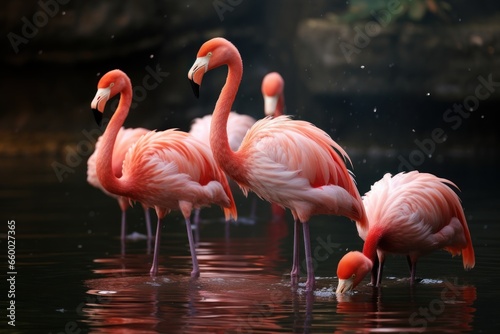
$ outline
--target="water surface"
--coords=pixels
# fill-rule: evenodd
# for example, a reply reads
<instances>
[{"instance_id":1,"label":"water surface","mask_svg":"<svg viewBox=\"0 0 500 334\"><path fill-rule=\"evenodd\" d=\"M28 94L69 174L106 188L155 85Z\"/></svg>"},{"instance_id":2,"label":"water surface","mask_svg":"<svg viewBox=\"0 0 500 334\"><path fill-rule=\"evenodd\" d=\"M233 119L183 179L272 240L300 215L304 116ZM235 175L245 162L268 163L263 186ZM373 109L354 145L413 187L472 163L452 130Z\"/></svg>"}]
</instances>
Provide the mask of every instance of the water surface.
<instances>
[{"instance_id":1,"label":"water surface","mask_svg":"<svg viewBox=\"0 0 500 334\"><path fill-rule=\"evenodd\" d=\"M386 262L382 289L372 289L366 279L353 295L336 297L336 263L347 250L362 248L353 223L344 218L328 216L315 217L311 222L311 239L316 268L317 286L312 294L304 292L305 272L298 287L291 286L289 276L292 252L292 219L289 213L279 219L273 219L270 206L253 196L246 198L236 195L241 221L226 228L220 208L202 209L197 249L201 273L200 279L190 279L191 264L184 223L178 212L169 215L163 231L159 275L151 278L148 273L152 258L150 245L145 239L128 240L123 249L120 240L120 213L117 203L85 183L85 165L75 168L75 172L59 183L50 165L53 159L17 158L1 164L2 175L12 175L4 180L1 196L3 220L16 220L16 329L2 321L2 328L14 329L13 333L229 333L404 332L472 332L489 331L500 328L496 309L491 307L500 299L500 291L495 283L500 278L499 201L486 172L477 180L460 176L460 170L447 172L459 185L476 253L476 267L469 272L463 271L461 259L440 251L423 258L418 263L417 276L423 280L413 288L409 287L406 259L392 256ZM128 210L129 227L127 234L145 234L143 210L138 206ZM360 166L357 171L359 186L364 192L380 175ZM2 249L6 250L6 240L1 238ZM3 298L0 306L5 310L6 304Z\"/></svg>"}]
</instances>

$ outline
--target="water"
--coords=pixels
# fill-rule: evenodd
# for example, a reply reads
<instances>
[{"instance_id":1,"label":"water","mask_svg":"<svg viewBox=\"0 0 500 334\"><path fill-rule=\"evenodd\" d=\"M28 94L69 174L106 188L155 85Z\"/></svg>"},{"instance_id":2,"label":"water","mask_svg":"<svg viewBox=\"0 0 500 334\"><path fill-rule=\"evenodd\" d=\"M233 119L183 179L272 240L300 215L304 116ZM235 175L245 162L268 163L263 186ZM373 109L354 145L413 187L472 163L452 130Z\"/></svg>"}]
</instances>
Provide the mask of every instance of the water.
<instances>
[{"instance_id":1,"label":"water","mask_svg":"<svg viewBox=\"0 0 500 334\"><path fill-rule=\"evenodd\" d=\"M53 158L17 157L2 160L1 171L4 176L1 196L3 223L1 245L3 261L2 274L8 271L5 264L7 248L5 236L7 221L15 220L16 241L15 328L8 325L3 311L0 327L11 333L241 333L394 332L495 332L500 326L495 305L500 298L500 291L496 283L500 277L499 203L492 177L483 163L480 169L461 163L460 168L448 170L447 176L459 183L476 253L476 267L468 272L463 270L461 260L441 251L422 258L417 266L417 276L423 280L413 288L409 287L406 259L392 256L386 262L382 289L375 290L364 282L353 295L336 297L336 263L347 250L363 247L352 222L340 217L315 217L311 222L312 249L316 262L317 287L311 295L304 291L304 274L297 290L291 287L289 279L292 251L292 220L290 214L273 221L269 205L253 197L236 196L243 223L229 225L229 231L220 219L221 211L216 207L202 210L197 249L201 272L200 279L190 279L191 264L184 223L178 212L169 215L163 232L159 276L152 278L148 273L152 258L150 246L146 240L127 241L123 251L120 241L120 212L117 203L86 183L84 165L75 168L75 172L59 183L51 166ZM127 233L146 233L142 208L138 206L128 210L129 228ZM360 164L357 168L358 183L363 192L381 176ZM7 307L5 279L2 279L2 311ZM463 177L463 170L477 177Z\"/></svg>"}]
</instances>

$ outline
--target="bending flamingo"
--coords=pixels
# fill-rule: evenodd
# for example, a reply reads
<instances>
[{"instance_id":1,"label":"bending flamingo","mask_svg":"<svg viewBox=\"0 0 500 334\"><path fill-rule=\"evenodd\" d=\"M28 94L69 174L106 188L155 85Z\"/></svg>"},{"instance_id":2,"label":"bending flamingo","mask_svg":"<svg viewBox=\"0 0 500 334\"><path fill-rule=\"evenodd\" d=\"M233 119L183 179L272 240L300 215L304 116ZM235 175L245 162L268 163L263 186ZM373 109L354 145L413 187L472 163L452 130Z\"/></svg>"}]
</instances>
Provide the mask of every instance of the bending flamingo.
<instances>
[{"instance_id":1,"label":"bending flamingo","mask_svg":"<svg viewBox=\"0 0 500 334\"><path fill-rule=\"evenodd\" d=\"M309 235L309 218L316 214L332 214L346 216L358 222L361 228L367 227L364 210L359 193L344 162L348 157L344 150L323 131L308 122L295 120L283 115L275 118L265 118L257 121L247 133L239 149L235 153L229 146L227 134L227 120L242 77L243 68L240 54L233 44L222 38L214 38L203 44L188 75L197 96L204 74L208 71L223 65L228 65L228 76L214 109L211 127L210 141L215 160L232 179L236 181L246 195L250 190L269 202L278 204L291 210L295 220L294 257L291 275L294 281L298 276L298 245L299 223L302 223L304 239L307 269L306 290L313 290L315 282Z\"/></svg>"},{"instance_id":2,"label":"bending flamingo","mask_svg":"<svg viewBox=\"0 0 500 334\"><path fill-rule=\"evenodd\" d=\"M457 186L447 179L439 178L431 174L413 171L408 173L400 173L394 176L387 174L372 186L370 191L362 198L364 204L369 223L369 230L358 230L360 237L365 241L362 253L356 251L347 253L339 262L337 272L339 282L336 293L343 293L354 289L362 280L368 272L372 271L372 284L377 287L381 283L385 254L390 253L403 254L407 256L410 269L410 283L414 284L417 259L422 256L438 249L445 249L453 255L463 254L463 265L466 270L473 268L475 264L474 252L468 227L459 197L450 186Z\"/></svg>"},{"instance_id":3,"label":"bending flamingo","mask_svg":"<svg viewBox=\"0 0 500 334\"><path fill-rule=\"evenodd\" d=\"M112 158L117 135L128 114L132 100L132 86L130 80L125 73L119 70L114 70L107 73L99 80L97 92L91 104L91 108L99 110L95 114L102 117L102 113L108 100L117 94L121 94L119 104L102 137L102 148L98 151L96 169L99 180L104 188L109 192L132 199L156 210L158 220L153 261L150 273L155 276L158 271L158 262L162 225L162 218L172 210L180 209L185 219L193 266L191 277L200 276L190 223L191 208L216 204L223 207L226 219L237 216L235 204L225 175L215 162L208 146L194 138L187 133L171 129L162 132L150 131L138 139L125 156L122 175L119 179L113 171Z\"/></svg>"},{"instance_id":4,"label":"bending flamingo","mask_svg":"<svg viewBox=\"0 0 500 334\"><path fill-rule=\"evenodd\" d=\"M122 127L118 133L113 151L112 166L115 176L119 178L122 176L122 169L123 161L128 150L138 138L150 131L143 128L134 128L126 129ZM97 139L95 150L89 158L87 162L87 182L93 186L101 190L109 196L117 199L122 213L121 222L121 237L122 243L125 239L126 233L126 211L130 203L129 199L122 196L118 196L111 193L104 189L99 181L96 171L96 160L102 141L102 136ZM152 239L150 216L148 207L143 205L148 239Z\"/></svg>"}]
</instances>

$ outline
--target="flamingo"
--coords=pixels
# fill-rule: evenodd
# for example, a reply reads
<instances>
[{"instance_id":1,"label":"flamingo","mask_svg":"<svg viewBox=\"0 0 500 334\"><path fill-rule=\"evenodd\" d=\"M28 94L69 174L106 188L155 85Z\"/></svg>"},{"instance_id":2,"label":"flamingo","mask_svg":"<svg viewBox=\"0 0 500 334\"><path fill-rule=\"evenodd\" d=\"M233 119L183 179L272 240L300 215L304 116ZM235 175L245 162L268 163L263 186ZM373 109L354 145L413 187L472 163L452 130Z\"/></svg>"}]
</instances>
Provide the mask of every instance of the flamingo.
<instances>
[{"instance_id":1,"label":"flamingo","mask_svg":"<svg viewBox=\"0 0 500 334\"><path fill-rule=\"evenodd\" d=\"M264 111L266 116L271 116L276 117L284 114L285 101L284 103L284 81L281 75L277 72L270 72L264 77L262 82L261 89L264 101Z\"/></svg>"},{"instance_id":2,"label":"flamingo","mask_svg":"<svg viewBox=\"0 0 500 334\"><path fill-rule=\"evenodd\" d=\"M223 208L226 219L237 218L236 206L225 175L215 162L208 146L186 133L172 129L158 132L150 131L139 138L128 151L123 162L122 177L117 177L113 171L112 158L117 135L128 114L132 100L132 85L127 75L120 70L111 70L99 80L97 93L91 103L98 121L104 111L107 100L120 93L120 101L102 137L102 145L97 155L96 171L100 182L107 191L139 202L149 207L154 207L158 218L153 261L149 274L157 276L162 224L162 219L172 210L179 209L183 214L186 225L192 261L192 277L199 277L199 268L190 225L190 215L193 208L215 204Z\"/></svg>"},{"instance_id":3,"label":"flamingo","mask_svg":"<svg viewBox=\"0 0 500 334\"><path fill-rule=\"evenodd\" d=\"M410 269L410 284L414 284L415 279L416 263L419 257L439 249L445 249L454 256L462 253L463 265L466 270L473 268L475 264L474 252L468 227L459 197L451 187L457 188L455 184L448 180L431 174L413 171L406 173L402 172L393 176L389 173L385 174L381 180L377 181L363 198L365 208L369 223L369 230L358 230L360 237L365 240L363 252L353 251L346 254L339 262L337 272L339 282L336 292L341 293L350 291L358 285L368 272L372 271L372 284L378 287L381 283L385 254L390 253L402 254L406 255Z\"/></svg>"},{"instance_id":4,"label":"flamingo","mask_svg":"<svg viewBox=\"0 0 500 334\"><path fill-rule=\"evenodd\" d=\"M198 52L196 60L188 73L195 95L199 97L199 87L206 72L223 65L228 65L228 75L214 109L211 126L210 139L211 148L215 159L222 168L240 187L246 196L250 190L265 200L290 209L294 218L294 247L291 277L293 283L298 277L298 245L299 223L302 224L304 239L307 273L306 290L310 291L314 289L315 282L309 234L309 220L312 215L321 214L332 214L346 216L355 221L363 228L367 226L362 201L353 179L346 167L344 159L350 160L347 153L323 131L306 121L294 120L285 115L272 118L264 118L258 121L249 129L237 151L232 151L228 143L227 128L228 117L242 77L243 67L241 57L236 47L225 38L214 38L204 43Z\"/></svg>"},{"instance_id":5,"label":"flamingo","mask_svg":"<svg viewBox=\"0 0 500 334\"><path fill-rule=\"evenodd\" d=\"M127 129L122 127L118 133L113 151L112 164L114 173L117 177L121 177L123 161L128 150L138 138L150 131L144 128L131 128ZM87 182L93 186L99 189L109 196L117 199L119 205L122 213L121 218L121 237L122 243L125 239L126 233L126 211L129 205L130 201L129 199L121 196L114 195L103 188L97 176L96 169L96 158L102 142L102 136L100 136L97 141L94 151L87 161ZM152 238L151 224L148 206L143 206L145 217L148 241Z\"/></svg>"}]
</instances>

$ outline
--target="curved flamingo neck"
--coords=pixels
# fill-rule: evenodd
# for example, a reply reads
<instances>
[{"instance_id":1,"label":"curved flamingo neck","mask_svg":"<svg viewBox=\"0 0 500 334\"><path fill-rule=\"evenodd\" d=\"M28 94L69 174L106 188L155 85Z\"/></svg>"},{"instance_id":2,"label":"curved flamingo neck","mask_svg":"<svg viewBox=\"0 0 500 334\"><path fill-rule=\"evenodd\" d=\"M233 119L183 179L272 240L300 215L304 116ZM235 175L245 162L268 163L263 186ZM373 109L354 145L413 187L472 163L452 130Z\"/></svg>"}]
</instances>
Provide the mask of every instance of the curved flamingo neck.
<instances>
[{"instance_id":1,"label":"curved flamingo neck","mask_svg":"<svg viewBox=\"0 0 500 334\"><path fill-rule=\"evenodd\" d=\"M377 256L377 248L379 244L380 240L382 236L382 231L376 227L373 227L369 232L365 241L363 248L363 254L373 262L375 263L375 260Z\"/></svg>"},{"instance_id":2,"label":"curved flamingo neck","mask_svg":"<svg viewBox=\"0 0 500 334\"><path fill-rule=\"evenodd\" d=\"M228 67L228 73L226 81L222 89L214 109L211 122L210 137L210 143L213 153L215 159L224 171L236 181L244 183L245 168L242 162L242 154L239 152L233 152L230 147L227 132L227 121L241 81L243 69L242 60L238 53L234 52L227 63Z\"/></svg>"},{"instance_id":3,"label":"curved flamingo neck","mask_svg":"<svg viewBox=\"0 0 500 334\"><path fill-rule=\"evenodd\" d=\"M112 157L115 144L118 133L128 115L132 100L132 88L129 80L125 80L126 83L124 87L120 92L120 98L118 106L115 112L111 118L103 135L102 136L102 144L97 156L96 171L97 175L102 186L107 190L115 194L123 196L127 194L127 189L125 183L120 178L116 177L113 171Z\"/></svg>"},{"instance_id":4,"label":"curved flamingo neck","mask_svg":"<svg viewBox=\"0 0 500 334\"><path fill-rule=\"evenodd\" d=\"M284 110L285 106L284 101L284 97L282 93L279 96L275 111L274 116L275 117L279 116L284 115Z\"/></svg>"}]
</instances>

